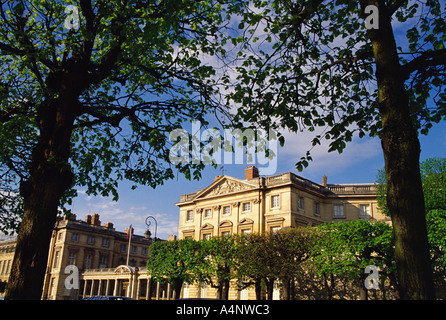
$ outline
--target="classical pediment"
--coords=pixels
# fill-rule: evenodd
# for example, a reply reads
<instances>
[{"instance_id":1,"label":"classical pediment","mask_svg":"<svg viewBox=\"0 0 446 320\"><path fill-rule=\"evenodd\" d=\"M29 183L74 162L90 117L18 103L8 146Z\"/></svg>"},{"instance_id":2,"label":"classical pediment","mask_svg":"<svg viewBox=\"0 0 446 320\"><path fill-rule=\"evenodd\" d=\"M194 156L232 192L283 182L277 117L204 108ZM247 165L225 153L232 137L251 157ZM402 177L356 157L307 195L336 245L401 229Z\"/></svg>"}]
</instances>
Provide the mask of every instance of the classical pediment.
<instances>
[{"instance_id":1,"label":"classical pediment","mask_svg":"<svg viewBox=\"0 0 446 320\"><path fill-rule=\"evenodd\" d=\"M119 265L114 271L115 274L130 274L134 271L132 267L125 265Z\"/></svg>"},{"instance_id":2,"label":"classical pediment","mask_svg":"<svg viewBox=\"0 0 446 320\"><path fill-rule=\"evenodd\" d=\"M242 219L239 223L239 225L244 225L253 224L254 222L254 221L248 218L246 218Z\"/></svg>"},{"instance_id":3,"label":"classical pediment","mask_svg":"<svg viewBox=\"0 0 446 320\"><path fill-rule=\"evenodd\" d=\"M232 227L233 225L233 223L231 221L227 220L226 221L222 221L219 225L219 228L228 227Z\"/></svg>"},{"instance_id":4,"label":"classical pediment","mask_svg":"<svg viewBox=\"0 0 446 320\"><path fill-rule=\"evenodd\" d=\"M204 224L201 228L202 230L207 229L213 229L214 227L212 224L208 223Z\"/></svg>"},{"instance_id":5,"label":"classical pediment","mask_svg":"<svg viewBox=\"0 0 446 320\"><path fill-rule=\"evenodd\" d=\"M216 181L208 187L202 190L197 195L195 199L198 199L222 195L256 189L256 186L237 179L224 176Z\"/></svg>"}]
</instances>

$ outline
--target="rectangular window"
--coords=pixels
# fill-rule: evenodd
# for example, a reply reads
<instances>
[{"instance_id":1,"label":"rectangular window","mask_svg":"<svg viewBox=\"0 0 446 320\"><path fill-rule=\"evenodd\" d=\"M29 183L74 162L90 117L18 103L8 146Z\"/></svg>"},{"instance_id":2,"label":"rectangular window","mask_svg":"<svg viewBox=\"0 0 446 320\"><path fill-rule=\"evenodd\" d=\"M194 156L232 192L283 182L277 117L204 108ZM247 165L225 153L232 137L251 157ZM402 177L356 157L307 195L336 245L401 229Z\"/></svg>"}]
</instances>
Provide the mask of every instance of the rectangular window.
<instances>
[{"instance_id":1,"label":"rectangular window","mask_svg":"<svg viewBox=\"0 0 446 320\"><path fill-rule=\"evenodd\" d=\"M206 240L207 240L211 238L211 234L209 233L205 233L207 234L203 234L203 239Z\"/></svg>"},{"instance_id":2,"label":"rectangular window","mask_svg":"<svg viewBox=\"0 0 446 320\"><path fill-rule=\"evenodd\" d=\"M133 253L137 253L137 247L135 246L131 246L131 252Z\"/></svg>"},{"instance_id":3,"label":"rectangular window","mask_svg":"<svg viewBox=\"0 0 446 320\"><path fill-rule=\"evenodd\" d=\"M94 244L94 236L88 236L87 241L88 244Z\"/></svg>"},{"instance_id":4,"label":"rectangular window","mask_svg":"<svg viewBox=\"0 0 446 320\"><path fill-rule=\"evenodd\" d=\"M275 196L271 196L271 208L279 208L280 206L280 200L279 195L273 195Z\"/></svg>"},{"instance_id":5,"label":"rectangular window","mask_svg":"<svg viewBox=\"0 0 446 320\"><path fill-rule=\"evenodd\" d=\"M78 242L79 240L79 234L75 233L73 233L71 238L72 242Z\"/></svg>"},{"instance_id":6,"label":"rectangular window","mask_svg":"<svg viewBox=\"0 0 446 320\"><path fill-rule=\"evenodd\" d=\"M278 232L281 228L280 226L273 226L275 227L270 227L270 233L274 233Z\"/></svg>"},{"instance_id":7,"label":"rectangular window","mask_svg":"<svg viewBox=\"0 0 446 320\"><path fill-rule=\"evenodd\" d=\"M230 236L230 231L225 231L221 233L221 236Z\"/></svg>"},{"instance_id":8,"label":"rectangular window","mask_svg":"<svg viewBox=\"0 0 446 320\"><path fill-rule=\"evenodd\" d=\"M316 202L314 204L314 214L316 215L320 215L320 204Z\"/></svg>"},{"instance_id":9,"label":"rectangular window","mask_svg":"<svg viewBox=\"0 0 446 320\"><path fill-rule=\"evenodd\" d=\"M86 254L85 259L85 269L90 269L92 268L93 256L92 254Z\"/></svg>"},{"instance_id":10,"label":"rectangular window","mask_svg":"<svg viewBox=\"0 0 446 320\"><path fill-rule=\"evenodd\" d=\"M193 210L188 210L186 214L186 221L193 221Z\"/></svg>"},{"instance_id":11,"label":"rectangular window","mask_svg":"<svg viewBox=\"0 0 446 320\"><path fill-rule=\"evenodd\" d=\"M208 218L212 217L212 209L205 209L205 212L204 217L206 218Z\"/></svg>"},{"instance_id":12,"label":"rectangular window","mask_svg":"<svg viewBox=\"0 0 446 320\"><path fill-rule=\"evenodd\" d=\"M108 258L107 256L103 255L100 256L99 268L107 268Z\"/></svg>"},{"instance_id":13,"label":"rectangular window","mask_svg":"<svg viewBox=\"0 0 446 320\"><path fill-rule=\"evenodd\" d=\"M242 206L242 211L244 212L251 211L251 203L249 202L245 202L247 203L243 203Z\"/></svg>"},{"instance_id":14,"label":"rectangular window","mask_svg":"<svg viewBox=\"0 0 446 320\"><path fill-rule=\"evenodd\" d=\"M69 255L68 264L70 265L74 265L76 264L76 260L77 254L74 252L70 252Z\"/></svg>"},{"instance_id":15,"label":"rectangular window","mask_svg":"<svg viewBox=\"0 0 446 320\"><path fill-rule=\"evenodd\" d=\"M55 278L51 278L50 287L50 294L48 295L52 296L54 295L55 289Z\"/></svg>"},{"instance_id":16,"label":"rectangular window","mask_svg":"<svg viewBox=\"0 0 446 320\"><path fill-rule=\"evenodd\" d=\"M304 207L304 197L299 197L298 200L298 205L299 209L302 209L303 211Z\"/></svg>"},{"instance_id":17,"label":"rectangular window","mask_svg":"<svg viewBox=\"0 0 446 320\"><path fill-rule=\"evenodd\" d=\"M108 247L109 245L109 239L107 238L102 238L102 246L104 247Z\"/></svg>"},{"instance_id":18,"label":"rectangular window","mask_svg":"<svg viewBox=\"0 0 446 320\"><path fill-rule=\"evenodd\" d=\"M360 207L360 217L369 217L370 215L370 205L368 204L361 204Z\"/></svg>"},{"instance_id":19,"label":"rectangular window","mask_svg":"<svg viewBox=\"0 0 446 320\"><path fill-rule=\"evenodd\" d=\"M60 252L58 251L56 251L55 254L54 263L53 268L57 268L58 266Z\"/></svg>"},{"instance_id":20,"label":"rectangular window","mask_svg":"<svg viewBox=\"0 0 446 320\"><path fill-rule=\"evenodd\" d=\"M343 218L345 217L344 212L344 205L335 205L333 206L334 210L334 218Z\"/></svg>"},{"instance_id":21,"label":"rectangular window","mask_svg":"<svg viewBox=\"0 0 446 320\"><path fill-rule=\"evenodd\" d=\"M224 207L223 208L223 215L230 215L231 211L230 210L230 206L226 206Z\"/></svg>"}]
</instances>

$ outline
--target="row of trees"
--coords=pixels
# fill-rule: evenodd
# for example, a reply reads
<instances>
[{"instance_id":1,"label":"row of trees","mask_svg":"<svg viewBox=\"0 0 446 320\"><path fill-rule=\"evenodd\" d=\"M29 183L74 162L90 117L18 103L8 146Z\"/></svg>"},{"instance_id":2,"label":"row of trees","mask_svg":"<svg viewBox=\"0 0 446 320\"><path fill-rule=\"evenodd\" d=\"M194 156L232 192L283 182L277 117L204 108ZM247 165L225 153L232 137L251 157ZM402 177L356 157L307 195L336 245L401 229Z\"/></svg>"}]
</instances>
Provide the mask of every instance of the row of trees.
<instances>
[{"instance_id":1,"label":"row of trees","mask_svg":"<svg viewBox=\"0 0 446 320\"><path fill-rule=\"evenodd\" d=\"M395 263L392 227L384 222L356 221L323 224L316 227L301 227L286 229L276 233L235 235L218 237L197 241L190 239L153 243L150 249L150 258L147 264L148 271L155 281L172 283L175 291L175 298L179 298L183 283L196 284L204 282L217 290L217 299L228 299L230 286L235 285L239 291L254 285L257 299L272 299L274 282L279 281L281 285L281 299L368 299L371 293L374 299L393 299L398 297L397 290L398 284ZM428 225L432 261L435 266L434 271L437 287L443 286L444 282L446 262L445 248L446 233L442 231L446 225L446 211L442 210L430 211ZM365 268L372 265L379 269L379 290L367 290L365 286L366 279L369 275Z\"/></svg>"},{"instance_id":2,"label":"row of trees","mask_svg":"<svg viewBox=\"0 0 446 320\"><path fill-rule=\"evenodd\" d=\"M173 283L177 299L183 284L204 282L216 288L220 299L228 299L230 285L236 283L238 291L254 285L257 299L262 299L262 290L268 299L272 298L274 281L280 281L282 288L282 299L367 299L371 291L374 298L389 299L398 297L398 281L394 250L394 238L391 226L384 222L356 221L323 224L316 227L302 227L286 229L276 233L235 235L219 237L198 241L188 239L166 242L155 242L150 249L150 258L147 264L149 273L156 281ZM421 164L424 199L426 206L426 220L431 261L433 269L435 287L440 288L445 286L446 264L446 175L446 159L428 159ZM375 265L379 270L379 291L366 289L365 282L369 274L365 272L366 266ZM388 212L386 205L386 184L384 172L380 172L378 182L378 200L380 208L384 213Z\"/></svg>"},{"instance_id":3,"label":"row of trees","mask_svg":"<svg viewBox=\"0 0 446 320\"><path fill-rule=\"evenodd\" d=\"M174 286L176 298L179 296L183 283L196 283L205 282L212 287L217 289L217 298L228 299L230 284L236 284L238 291L254 285L257 300L262 299L262 290L266 293L267 299L272 299L274 281L280 281L282 287L281 298L285 300L300 299L367 298L367 293L364 284L365 276L364 270L369 264L379 267L381 280L380 287L384 294L395 285L394 271L392 231L390 226L384 223L372 223L362 220L348 222L324 224L317 227L302 227L286 229L276 233L235 235L219 237L197 241L186 239L168 242L157 242L152 245L147 266L150 275L158 282L170 282Z\"/></svg>"}]
</instances>

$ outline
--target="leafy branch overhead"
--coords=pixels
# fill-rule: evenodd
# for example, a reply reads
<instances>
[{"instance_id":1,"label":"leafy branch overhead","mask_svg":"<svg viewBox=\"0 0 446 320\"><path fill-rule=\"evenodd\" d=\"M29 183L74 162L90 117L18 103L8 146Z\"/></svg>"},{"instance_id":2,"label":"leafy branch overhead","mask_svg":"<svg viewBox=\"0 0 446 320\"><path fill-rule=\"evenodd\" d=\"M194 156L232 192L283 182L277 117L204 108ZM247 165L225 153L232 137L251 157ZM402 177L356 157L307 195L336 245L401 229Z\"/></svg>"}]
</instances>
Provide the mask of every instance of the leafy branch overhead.
<instances>
[{"instance_id":1,"label":"leafy branch overhead","mask_svg":"<svg viewBox=\"0 0 446 320\"><path fill-rule=\"evenodd\" d=\"M328 151L342 152L355 133L362 137L367 135L374 136L381 134L381 116L378 106L378 86L376 76L376 61L370 37L372 33L383 34L382 26L376 30L367 30L363 20L368 16L363 11L366 1L330 1L316 0L292 2L278 0L270 2L252 1L239 12L242 35L232 41L240 47L237 82L226 81L234 88L230 101L241 104L237 114L237 120L257 123L265 128L286 129L295 132L307 130L316 132L312 142L313 147L320 144L325 139L331 143ZM414 126L426 135L433 125L446 117L446 86L445 11L440 1L390 1L381 3L378 20L391 17L392 23L398 31L401 44L397 43L400 75L403 79L409 96L411 115ZM307 166L312 157L309 151L297 164L300 171Z\"/></svg>"},{"instance_id":2,"label":"leafy branch overhead","mask_svg":"<svg viewBox=\"0 0 446 320\"><path fill-rule=\"evenodd\" d=\"M28 179L30 174L29 167L33 160L31 152L39 142L39 136L46 126L50 127L55 118L42 112L63 101L62 111L74 119L73 124L66 124L72 131L70 142L70 160L65 169L74 172L74 186L86 186L88 194L118 197L117 189L118 181L125 178L135 183L154 187L175 176L175 169L191 178L199 178L202 165L192 164L173 167L168 164L169 132L194 119L206 124L205 115L211 112L225 116L226 112L219 102L212 77L215 73L214 67L202 62L202 55L208 52L214 55L223 53L217 45L218 29L223 17L212 1L179 1L173 0L158 2L134 0L113 2L105 1L3 1L0 10L0 62L3 72L0 78L1 100L0 116L2 153L1 158L2 181L8 181L8 187L19 193L19 183ZM79 9L79 29L67 29L64 24L67 14L65 10L72 3ZM72 190L64 195L65 202L76 193Z\"/></svg>"},{"instance_id":3,"label":"leafy branch overhead","mask_svg":"<svg viewBox=\"0 0 446 320\"><path fill-rule=\"evenodd\" d=\"M179 174L196 179L200 178L204 165L191 163L170 164L168 155L172 142L168 138L168 133L196 119L206 125L209 114L226 117L226 111L215 88L215 66L205 60L212 56L217 59L225 53L218 41L224 26L221 1L175 0L160 1L134 0L110 1L103 0L51 1L30 0L0 1L0 118L0 155L1 197L0 225L8 231L16 231L21 217L17 248L7 289L7 299L40 299L50 237L59 208L70 203L78 187L84 187L89 195L113 196L114 201L118 199L118 182L125 179L136 185L157 186ZM10 211L15 213L5 217L4 211ZM13 196L19 200L14 202L7 198Z\"/></svg>"}]
</instances>

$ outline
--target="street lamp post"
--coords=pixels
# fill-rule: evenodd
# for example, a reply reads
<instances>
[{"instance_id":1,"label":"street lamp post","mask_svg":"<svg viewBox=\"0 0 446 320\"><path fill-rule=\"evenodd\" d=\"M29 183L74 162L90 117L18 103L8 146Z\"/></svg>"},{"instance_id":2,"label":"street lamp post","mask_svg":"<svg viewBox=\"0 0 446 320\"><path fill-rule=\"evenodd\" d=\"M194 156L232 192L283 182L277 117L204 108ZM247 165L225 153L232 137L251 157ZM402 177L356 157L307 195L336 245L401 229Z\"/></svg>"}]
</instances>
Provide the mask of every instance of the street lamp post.
<instances>
[{"instance_id":1,"label":"street lamp post","mask_svg":"<svg viewBox=\"0 0 446 320\"><path fill-rule=\"evenodd\" d=\"M144 235L145 235L146 238L149 239L151 238L151 233L150 229L149 229L152 222L149 220L152 219L155 223L155 235L154 239L156 242L157 234L157 220L152 216L148 216L145 221L146 226L147 224L147 229Z\"/></svg>"}]
</instances>

